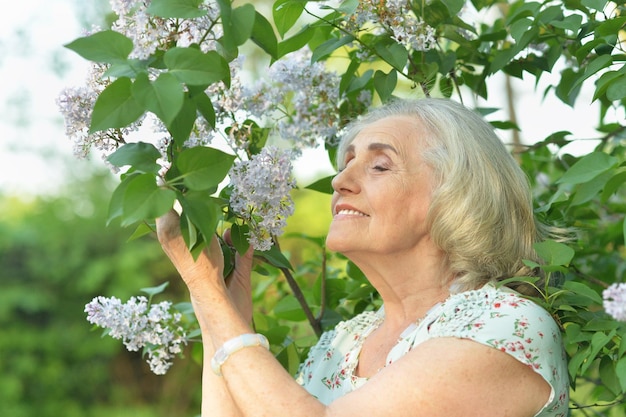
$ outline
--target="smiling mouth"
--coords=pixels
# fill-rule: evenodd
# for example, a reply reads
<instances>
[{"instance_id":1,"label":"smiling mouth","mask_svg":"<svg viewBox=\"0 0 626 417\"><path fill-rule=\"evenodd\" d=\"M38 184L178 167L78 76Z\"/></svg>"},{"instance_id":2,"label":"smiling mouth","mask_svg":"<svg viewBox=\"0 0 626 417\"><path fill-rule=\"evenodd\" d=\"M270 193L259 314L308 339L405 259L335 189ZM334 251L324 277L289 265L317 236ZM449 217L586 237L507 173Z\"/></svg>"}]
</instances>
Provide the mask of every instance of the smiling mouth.
<instances>
[{"instance_id":1,"label":"smiling mouth","mask_svg":"<svg viewBox=\"0 0 626 417\"><path fill-rule=\"evenodd\" d=\"M356 216L369 217L367 214L354 210L348 209L342 209L337 212L337 215L352 215Z\"/></svg>"}]
</instances>

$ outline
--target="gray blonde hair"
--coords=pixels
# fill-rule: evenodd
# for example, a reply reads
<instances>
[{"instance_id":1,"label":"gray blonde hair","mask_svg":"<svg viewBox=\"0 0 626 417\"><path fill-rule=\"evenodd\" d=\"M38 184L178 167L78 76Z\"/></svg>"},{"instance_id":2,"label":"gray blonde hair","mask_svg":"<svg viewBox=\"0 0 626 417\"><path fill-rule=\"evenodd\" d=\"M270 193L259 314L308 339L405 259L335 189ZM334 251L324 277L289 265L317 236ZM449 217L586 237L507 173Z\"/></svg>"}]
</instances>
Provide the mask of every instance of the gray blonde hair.
<instances>
[{"instance_id":1,"label":"gray blonde hair","mask_svg":"<svg viewBox=\"0 0 626 417\"><path fill-rule=\"evenodd\" d=\"M426 98L415 100L397 100L373 110L348 126L339 146L337 160L339 167L343 164L346 148L364 127L383 118L394 116L408 116L417 118L425 129L426 137L421 138L426 144L421 159L433 169L433 193L427 219L432 240L445 254L445 266L455 277L451 287L454 292L480 288L484 284L517 276L539 276L541 272L527 267L522 260L540 261L533 248L533 244L546 238L550 229L536 220L528 178L494 131L491 125L475 112L450 99ZM526 285L509 284L517 290L532 295L533 289Z\"/></svg>"}]
</instances>

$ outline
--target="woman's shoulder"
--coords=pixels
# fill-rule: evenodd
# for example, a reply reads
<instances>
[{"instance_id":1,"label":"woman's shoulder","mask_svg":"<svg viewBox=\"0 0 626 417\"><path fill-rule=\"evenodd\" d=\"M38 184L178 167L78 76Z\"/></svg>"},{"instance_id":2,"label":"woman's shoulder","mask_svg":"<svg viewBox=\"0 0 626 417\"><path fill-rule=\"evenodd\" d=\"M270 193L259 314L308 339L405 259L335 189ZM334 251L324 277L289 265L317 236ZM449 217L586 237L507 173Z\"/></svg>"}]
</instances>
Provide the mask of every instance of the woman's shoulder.
<instances>
[{"instance_id":1,"label":"woman's shoulder","mask_svg":"<svg viewBox=\"0 0 626 417\"><path fill-rule=\"evenodd\" d=\"M497 288L491 284L479 289L455 294L443 303L429 328L429 337L454 337L473 340L510 354L535 369L563 366L561 330L549 312L533 301L507 288Z\"/></svg>"},{"instance_id":2,"label":"woman's shoulder","mask_svg":"<svg viewBox=\"0 0 626 417\"><path fill-rule=\"evenodd\" d=\"M536 368L546 365L539 362L549 360L551 356L560 360L562 347L561 332L559 327L548 311L533 301L507 288L497 288L491 284L480 289L459 293L452 296L442 304L436 317L429 328L429 337L455 337L473 340L511 354L531 366Z\"/></svg>"},{"instance_id":3,"label":"woman's shoulder","mask_svg":"<svg viewBox=\"0 0 626 417\"><path fill-rule=\"evenodd\" d=\"M506 287L495 287L491 283L482 288L454 294L442 303L438 316L433 325L439 327L465 329L469 331L474 330L479 330L483 327L493 323L517 324L523 328L530 326L536 329L543 328L558 332L558 327L549 312L535 302Z\"/></svg>"},{"instance_id":4,"label":"woman's shoulder","mask_svg":"<svg viewBox=\"0 0 626 417\"><path fill-rule=\"evenodd\" d=\"M493 285L488 285L480 289L455 294L443 303L428 327L428 338L439 337L453 337L471 340L492 347L510 355L539 373L552 387L550 400L542 412L546 415L557 415L567 409L568 387L567 364L561 336L561 330L549 312L533 301L505 287L497 288Z\"/></svg>"}]
</instances>

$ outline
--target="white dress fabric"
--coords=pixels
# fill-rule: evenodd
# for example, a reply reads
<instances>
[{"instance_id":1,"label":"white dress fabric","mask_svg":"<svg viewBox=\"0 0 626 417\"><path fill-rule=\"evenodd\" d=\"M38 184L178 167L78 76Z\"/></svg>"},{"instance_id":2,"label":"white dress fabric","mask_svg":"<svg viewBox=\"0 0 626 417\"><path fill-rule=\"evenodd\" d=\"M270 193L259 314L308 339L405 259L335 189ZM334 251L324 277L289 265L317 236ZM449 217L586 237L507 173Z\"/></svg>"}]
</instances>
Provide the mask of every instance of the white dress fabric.
<instances>
[{"instance_id":1,"label":"white dress fabric","mask_svg":"<svg viewBox=\"0 0 626 417\"><path fill-rule=\"evenodd\" d=\"M507 353L532 369L544 378L552 388L548 402L534 417L564 417L568 415L569 384L566 358L562 343L560 330L550 314L535 303L506 288L497 288L492 285L487 285L480 289L458 293L432 308L420 323L410 325L402 334L398 342L387 355L386 366L397 360L423 341L438 337L453 337L471 340ZM368 380L354 374L362 344L367 336L384 321L384 307L376 312L365 312L350 320L339 323L333 330L324 333L317 344L311 349L306 360L300 366L296 379L306 390L326 405L363 385Z\"/></svg>"}]
</instances>

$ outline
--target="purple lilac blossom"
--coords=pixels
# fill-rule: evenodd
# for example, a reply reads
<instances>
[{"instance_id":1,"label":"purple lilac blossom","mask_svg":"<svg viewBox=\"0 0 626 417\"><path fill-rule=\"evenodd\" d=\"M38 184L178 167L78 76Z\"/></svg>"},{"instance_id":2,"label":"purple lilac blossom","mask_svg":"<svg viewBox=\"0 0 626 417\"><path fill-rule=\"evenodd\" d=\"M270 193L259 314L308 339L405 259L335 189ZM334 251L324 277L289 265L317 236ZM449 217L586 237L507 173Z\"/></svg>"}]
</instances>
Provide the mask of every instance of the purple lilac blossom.
<instances>
[{"instance_id":1,"label":"purple lilac blossom","mask_svg":"<svg viewBox=\"0 0 626 417\"><path fill-rule=\"evenodd\" d=\"M85 311L89 322L107 330L107 334L116 339L121 339L129 351L138 351L143 348L147 353L148 357L147 361L153 373L160 375L165 374L172 364L173 358L182 352L182 346L187 343L187 334L180 324L182 316L179 312L173 312L171 302L166 301L156 304L150 304L145 296L131 297L128 302L122 303L120 299L113 297L109 298L98 296L85 306Z\"/></svg>"},{"instance_id":2,"label":"purple lilac blossom","mask_svg":"<svg viewBox=\"0 0 626 417\"><path fill-rule=\"evenodd\" d=\"M603 291L603 306L606 312L616 320L621 321L626 321L626 283L614 283Z\"/></svg>"},{"instance_id":3,"label":"purple lilac blossom","mask_svg":"<svg viewBox=\"0 0 626 417\"><path fill-rule=\"evenodd\" d=\"M286 224L286 219L294 212L294 207L290 192L296 185L292 176L291 151L287 150L282 150L274 146L267 146L258 154L252 156L250 160L239 161L233 165L230 174L232 189L230 204L233 211L249 225L250 229L249 243L257 250L266 251L270 249L273 243L273 236L281 235Z\"/></svg>"}]
</instances>

